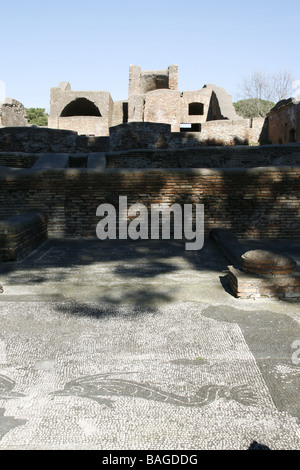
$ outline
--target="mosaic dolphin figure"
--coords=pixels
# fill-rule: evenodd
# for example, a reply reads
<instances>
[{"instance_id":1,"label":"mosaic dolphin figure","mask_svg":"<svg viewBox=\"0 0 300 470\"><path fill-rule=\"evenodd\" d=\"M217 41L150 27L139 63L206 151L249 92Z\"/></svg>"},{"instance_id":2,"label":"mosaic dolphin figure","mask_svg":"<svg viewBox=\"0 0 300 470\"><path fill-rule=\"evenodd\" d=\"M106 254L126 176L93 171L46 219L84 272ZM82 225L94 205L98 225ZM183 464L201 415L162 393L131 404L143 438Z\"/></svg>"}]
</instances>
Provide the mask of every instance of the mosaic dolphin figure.
<instances>
[{"instance_id":1,"label":"mosaic dolphin figure","mask_svg":"<svg viewBox=\"0 0 300 470\"><path fill-rule=\"evenodd\" d=\"M158 388L149 384L111 377L111 374L98 374L84 377L70 381L65 385L64 389L53 393L57 396L79 396L93 400L108 407L113 407L113 400L107 397L118 396L139 398L171 404L179 406L192 407L202 407L212 402L217 399L222 398L229 400L234 400L245 405L251 405L255 404L257 399L255 395L249 387L245 385L229 387L225 386L209 385L201 386L194 396L181 396Z\"/></svg>"},{"instance_id":2,"label":"mosaic dolphin figure","mask_svg":"<svg viewBox=\"0 0 300 470\"><path fill-rule=\"evenodd\" d=\"M0 408L0 440L1 440L3 436L13 429L19 426L24 425L27 421L28 420L20 419L16 419L12 416L5 416L5 410L4 408Z\"/></svg>"},{"instance_id":3,"label":"mosaic dolphin figure","mask_svg":"<svg viewBox=\"0 0 300 470\"><path fill-rule=\"evenodd\" d=\"M3 436L11 430L26 423L28 420L20 419L16 419L12 416L5 416L5 408L0 408L0 441ZM23 394L12 391L15 386L15 381L4 375L0 375L0 399L9 399L20 398L24 396Z\"/></svg>"},{"instance_id":4,"label":"mosaic dolphin figure","mask_svg":"<svg viewBox=\"0 0 300 470\"><path fill-rule=\"evenodd\" d=\"M18 393L19 392L14 392L13 390L16 384L15 381L6 376L0 374L0 399L10 399L24 397L24 394Z\"/></svg>"}]
</instances>

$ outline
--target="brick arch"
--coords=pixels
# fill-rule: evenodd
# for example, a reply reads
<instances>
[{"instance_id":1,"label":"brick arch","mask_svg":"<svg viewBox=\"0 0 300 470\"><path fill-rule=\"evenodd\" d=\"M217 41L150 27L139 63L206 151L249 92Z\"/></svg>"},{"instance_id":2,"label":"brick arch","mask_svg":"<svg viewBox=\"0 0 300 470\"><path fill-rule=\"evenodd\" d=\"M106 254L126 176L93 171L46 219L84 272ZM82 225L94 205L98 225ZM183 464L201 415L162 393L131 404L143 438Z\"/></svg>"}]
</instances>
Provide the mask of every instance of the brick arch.
<instances>
[{"instance_id":1,"label":"brick arch","mask_svg":"<svg viewBox=\"0 0 300 470\"><path fill-rule=\"evenodd\" d=\"M83 116L96 116L101 117L101 114L98 107L91 101L85 98L77 98L69 103L62 111L60 117Z\"/></svg>"}]
</instances>

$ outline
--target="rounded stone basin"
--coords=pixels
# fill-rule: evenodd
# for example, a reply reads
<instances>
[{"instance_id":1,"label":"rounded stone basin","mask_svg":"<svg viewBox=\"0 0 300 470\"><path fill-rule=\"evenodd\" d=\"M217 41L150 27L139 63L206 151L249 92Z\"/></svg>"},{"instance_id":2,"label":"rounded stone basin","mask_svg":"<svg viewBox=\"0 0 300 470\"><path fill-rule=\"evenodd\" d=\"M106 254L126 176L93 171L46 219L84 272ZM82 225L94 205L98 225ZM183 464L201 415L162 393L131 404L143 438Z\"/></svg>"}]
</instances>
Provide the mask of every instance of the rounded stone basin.
<instances>
[{"instance_id":1,"label":"rounded stone basin","mask_svg":"<svg viewBox=\"0 0 300 470\"><path fill-rule=\"evenodd\" d=\"M250 273L257 274L275 274L284 275L289 274L296 270L297 264L292 258L269 251L265 250L261 250L251 250L247 252L242 255L242 267L243 271Z\"/></svg>"}]
</instances>

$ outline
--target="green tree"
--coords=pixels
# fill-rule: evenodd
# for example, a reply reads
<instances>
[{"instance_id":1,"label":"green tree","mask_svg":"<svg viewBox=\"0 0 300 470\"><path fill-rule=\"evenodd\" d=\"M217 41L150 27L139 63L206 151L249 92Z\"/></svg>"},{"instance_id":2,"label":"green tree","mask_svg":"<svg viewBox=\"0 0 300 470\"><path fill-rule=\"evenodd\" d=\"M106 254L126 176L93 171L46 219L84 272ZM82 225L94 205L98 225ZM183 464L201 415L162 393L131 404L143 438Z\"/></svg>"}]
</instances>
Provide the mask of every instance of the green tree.
<instances>
[{"instance_id":1,"label":"green tree","mask_svg":"<svg viewBox=\"0 0 300 470\"><path fill-rule=\"evenodd\" d=\"M48 115L45 111L45 108L26 108L27 116L29 125L30 124L34 124L38 126L47 126L48 124Z\"/></svg>"},{"instance_id":2,"label":"green tree","mask_svg":"<svg viewBox=\"0 0 300 470\"><path fill-rule=\"evenodd\" d=\"M244 118L264 117L275 105L275 103L271 101L255 98L249 98L251 99L246 99L238 101L233 104L238 115L242 116Z\"/></svg>"}]
</instances>

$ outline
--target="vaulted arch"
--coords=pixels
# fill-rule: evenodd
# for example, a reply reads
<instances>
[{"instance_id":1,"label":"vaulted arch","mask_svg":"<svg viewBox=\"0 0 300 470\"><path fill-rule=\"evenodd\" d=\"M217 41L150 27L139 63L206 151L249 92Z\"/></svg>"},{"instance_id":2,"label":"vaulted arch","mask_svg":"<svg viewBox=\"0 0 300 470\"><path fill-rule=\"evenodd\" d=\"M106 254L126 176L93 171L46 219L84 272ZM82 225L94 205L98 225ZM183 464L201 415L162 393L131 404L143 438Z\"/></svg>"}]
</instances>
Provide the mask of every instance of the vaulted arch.
<instances>
[{"instance_id":1,"label":"vaulted arch","mask_svg":"<svg viewBox=\"0 0 300 470\"><path fill-rule=\"evenodd\" d=\"M97 106L91 101L85 98L77 98L69 103L63 110L60 117L82 116L96 116L101 117L101 114Z\"/></svg>"}]
</instances>

